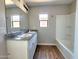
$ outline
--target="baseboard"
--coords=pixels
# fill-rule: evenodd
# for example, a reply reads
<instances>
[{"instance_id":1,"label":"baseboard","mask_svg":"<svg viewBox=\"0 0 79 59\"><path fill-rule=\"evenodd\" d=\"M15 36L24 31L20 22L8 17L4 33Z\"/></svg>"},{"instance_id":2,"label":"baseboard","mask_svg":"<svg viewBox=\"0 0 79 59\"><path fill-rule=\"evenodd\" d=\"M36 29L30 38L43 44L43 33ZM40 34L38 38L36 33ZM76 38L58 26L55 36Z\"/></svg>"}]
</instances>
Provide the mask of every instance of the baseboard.
<instances>
[{"instance_id":1,"label":"baseboard","mask_svg":"<svg viewBox=\"0 0 79 59\"><path fill-rule=\"evenodd\" d=\"M65 58L66 59L72 59L72 54L61 44L59 44L61 43L57 41L57 45L56 45L59 50Z\"/></svg>"},{"instance_id":2,"label":"baseboard","mask_svg":"<svg viewBox=\"0 0 79 59\"><path fill-rule=\"evenodd\" d=\"M52 45L56 46L56 44L48 43L38 43L38 45Z\"/></svg>"},{"instance_id":3,"label":"baseboard","mask_svg":"<svg viewBox=\"0 0 79 59\"><path fill-rule=\"evenodd\" d=\"M64 54L61 49L57 46L56 46L61 53L64 57L66 59L65 55Z\"/></svg>"}]
</instances>

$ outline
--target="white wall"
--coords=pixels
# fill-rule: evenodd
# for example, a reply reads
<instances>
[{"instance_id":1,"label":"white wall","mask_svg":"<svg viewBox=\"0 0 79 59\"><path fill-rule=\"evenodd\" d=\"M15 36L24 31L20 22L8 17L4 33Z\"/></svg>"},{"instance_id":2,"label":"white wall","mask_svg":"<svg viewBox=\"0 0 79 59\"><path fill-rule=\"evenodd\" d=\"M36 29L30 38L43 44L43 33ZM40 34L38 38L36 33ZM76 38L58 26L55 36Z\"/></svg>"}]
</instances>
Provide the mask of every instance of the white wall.
<instances>
[{"instance_id":1,"label":"white wall","mask_svg":"<svg viewBox=\"0 0 79 59\"><path fill-rule=\"evenodd\" d=\"M71 13L73 14L65 15L57 15L56 18L56 40L58 41L57 46L58 44L59 49L61 49L64 56L68 59L72 58L73 54L74 46L74 35L75 21L75 13Z\"/></svg>"},{"instance_id":2,"label":"white wall","mask_svg":"<svg viewBox=\"0 0 79 59\"><path fill-rule=\"evenodd\" d=\"M69 5L69 14L67 15L58 15L56 21L56 39L58 42L57 41L57 46L62 53L65 57L65 58L69 59L73 59L72 58L74 54L74 41L75 27L75 15L76 5L75 0L73 3Z\"/></svg>"},{"instance_id":3,"label":"white wall","mask_svg":"<svg viewBox=\"0 0 79 59\"><path fill-rule=\"evenodd\" d=\"M6 27L5 14L5 9L4 0L0 0L0 59L6 59L6 49L5 45L4 34L6 34Z\"/></svg>"},{"instance_id":4,"label":"white wall","mask_svg":"<svg viewBox=\"0 0 79 59\"><path fill-rule=\"evenodd\" d=\"M63 45L64 43L65 47L66 45L68 49L69 48L73 53L73 48L72 50L74 43L74 35L75 21L75 13L71 13L73 14L65 15L57 15L56 18L56 39L62 42Z\"/></svg>"},{"instance_id":5,"label":"white wall","mask_svg":"<svg viewBox=\"0 0 79 59\"><path fill-rule=\"evenodd\" d=\"M74 0L69 6L69 13L72 13L76 11L76 0Z\"/></svg>"},{"instance_id":6,"label":"white wall","mask_svg":"<svg viewBox=\"0 0 79 59\"><path fill-rule=\"evenodd\" d=\"M74 52L73 59L78 59L79 58L78 55L79 52L78 51L79 46L77 45L79 45L78 34L79 33L78 30L79 21L77 20L79 20L78 16L79 12L79 0L76 0L76 15L75 20L76 18L75 23L75 33L74 37L75 35L74 40Z\"/></svg>"},{"instance_id":7,"label":"white wall","mask_svg":"<svg viewBox=\"0 0 79 59\"><path fill-rule=\"evenodd\" d=\"M28 29L29 28L28 23L28 14L25 14L22 10L17 7L6 7L6 15L7 23L7 27L8 33L16 31L20 31L20 29ZM19 15L20 17L21 22L20 25L22 27L18 28L11 28L11 16L14 15Z\"/></svg>"},{"instance_id":8,"label":"white wall","mask_svg":"<svg viewBox=\"0 0 79 59\"><path fill-rule=\"evenodd\" d=\"M30 22L29 26L30 24L30 29L34 29L38 30L38 43L39 43L43 44L41 43L46 44L55 44L56 42L55 38L56 40L56 17L54 16L58 15L62 14L60 15L67 14L69 13L68 9L69 11L68 6L65 5L61 6L63 5L58 6L44 6L32 7L30 8L29 17L29 24ZM48 28L40 28L39 25L39 16L37 16L41 13L48 13L49 17L48 26Z\"/></svg>"}]
</instances>

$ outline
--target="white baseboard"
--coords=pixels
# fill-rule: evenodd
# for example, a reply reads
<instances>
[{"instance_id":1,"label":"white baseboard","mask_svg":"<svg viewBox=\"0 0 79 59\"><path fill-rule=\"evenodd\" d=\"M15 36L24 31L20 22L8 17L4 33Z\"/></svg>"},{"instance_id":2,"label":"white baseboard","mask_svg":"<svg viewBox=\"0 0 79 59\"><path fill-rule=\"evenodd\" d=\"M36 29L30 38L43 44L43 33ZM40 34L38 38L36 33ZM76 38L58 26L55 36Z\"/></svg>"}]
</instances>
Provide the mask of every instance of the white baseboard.
<instances>
[{"instance_id":1,"label":"white baseboard","mask_svg":"<svg viewBox=\"0 0 79 59\"><path fill-rule=\"evenodd\" d=\"M57 47L62 54L65 58L66 59L72 59L73 54L69 52L69 50L63 45L58 41L57 42Z\"/></svg>"},{"instance_id":2,"label":"white baseboard","mask_svg":"<svg viewBox=\"0 0 79 59\"><path fill-rule=\"evenodd\" d=\"M38 43L38 45L51 45L56 46L56 44L48 43Z\"/></svg>"},{"instance_id":3,"label":"white baseboard","mask_svg":"<svg viewBox=\"0 0 79 59\"><path fill-rule=\"evenodd\" d=\"M56 46L61 53L64 57L66 59L68 57L65 57L65 55L61 49L57 46Z\"/></svg>"}]
</instances>

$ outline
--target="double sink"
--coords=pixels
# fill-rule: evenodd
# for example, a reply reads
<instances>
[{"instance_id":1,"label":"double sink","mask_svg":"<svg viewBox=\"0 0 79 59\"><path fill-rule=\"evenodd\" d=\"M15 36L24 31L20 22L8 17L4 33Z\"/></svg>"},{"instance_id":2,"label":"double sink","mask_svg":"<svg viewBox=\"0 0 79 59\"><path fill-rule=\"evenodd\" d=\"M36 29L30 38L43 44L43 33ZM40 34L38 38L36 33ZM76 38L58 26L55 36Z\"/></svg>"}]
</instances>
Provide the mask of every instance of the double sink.
<instances>
[{"instance_id":1,"label":"double sink","mask_svg":"<svg viewBox=\"0 0 79 59\"><path fill-rule=\"evenodd\" d=\"M36 32L31 31L30 32L22 34L23 35L18 35L18 36L14 38L17 40L30 40L33 36L35 33Z\"/></svg>"},{"instance_id":2,"label":"double sink","mask_svg":"<svg viewBox=\"0 0 79 59\"><path fill-rule=\"evenodd\" d=\"M14 37L9 39L18 40L30 40L36 32L32 31L29 31L29 32L18 35L17 35ZM9 38L9 37L8 36L8 38Z\"/></svg>"}]
</instances>

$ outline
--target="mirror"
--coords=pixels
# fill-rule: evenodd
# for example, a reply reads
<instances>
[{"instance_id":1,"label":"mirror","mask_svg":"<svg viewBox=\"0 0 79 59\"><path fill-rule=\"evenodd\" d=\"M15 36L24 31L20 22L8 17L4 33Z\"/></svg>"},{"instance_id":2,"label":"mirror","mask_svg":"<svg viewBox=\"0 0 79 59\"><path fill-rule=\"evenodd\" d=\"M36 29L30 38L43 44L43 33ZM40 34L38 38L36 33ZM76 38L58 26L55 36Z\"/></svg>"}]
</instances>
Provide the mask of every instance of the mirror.
<instances>
[{"instance_id":1,"label":"mirror","mask_svg":"<svg viewBox=\"0 0 79 59\"><path fill-rule=\"evenodd\" d=\"M12 0L5 0L5 7L6 5L5 11L6 15L5 13L6 19L6 24L7 34L11 33L20 32L27 32L28 30L28 14L27 14L18 7L15 5L15 2L14 4Z\"/></svg>"}]
</instances>

